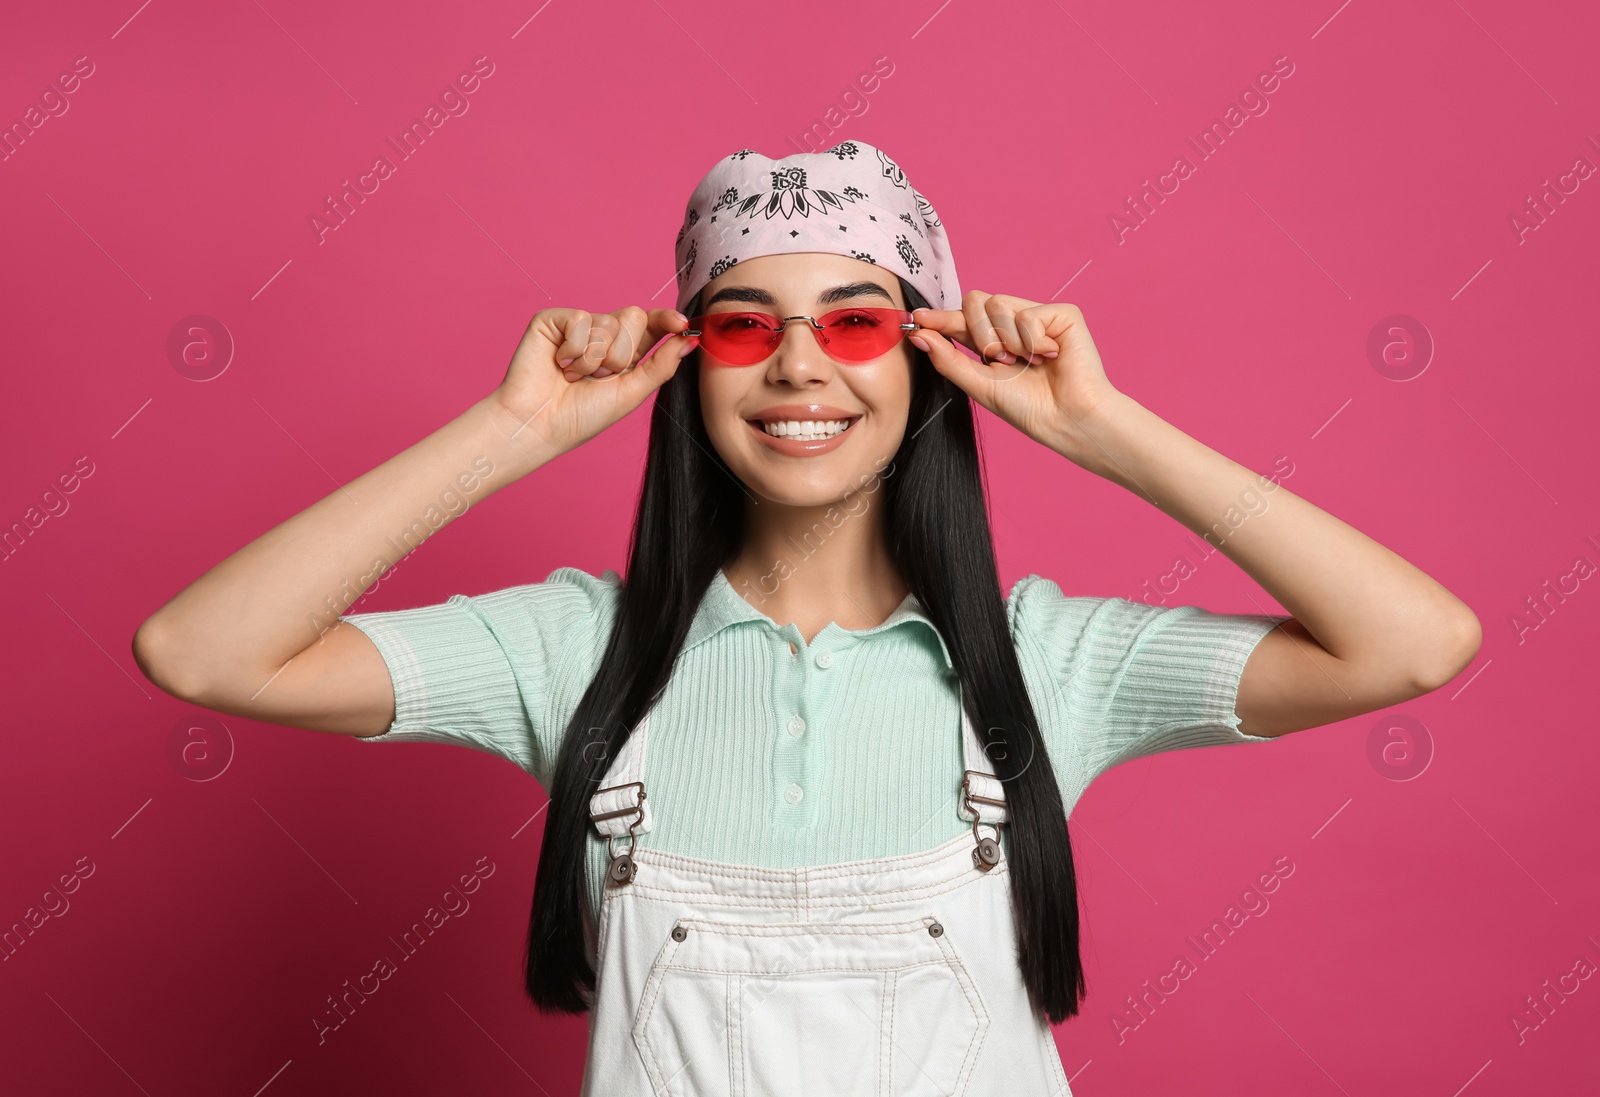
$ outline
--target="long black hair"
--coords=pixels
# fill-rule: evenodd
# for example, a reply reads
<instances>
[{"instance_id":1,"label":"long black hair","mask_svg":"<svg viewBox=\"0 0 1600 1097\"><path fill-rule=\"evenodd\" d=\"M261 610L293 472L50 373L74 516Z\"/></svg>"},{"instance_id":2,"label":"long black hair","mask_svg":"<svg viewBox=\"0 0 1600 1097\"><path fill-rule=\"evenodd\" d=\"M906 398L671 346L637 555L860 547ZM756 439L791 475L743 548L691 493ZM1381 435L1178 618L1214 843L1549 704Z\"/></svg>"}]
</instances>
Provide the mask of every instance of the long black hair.
<instances>
[{"instance_id":1,"label":"long black hair","mask_svg":"<svg viewBox=\"0 0 1600 1097\"><path fill-rule=\"evenodd\" d=\"M907 342L913 368L907 433L882 484L886 543L893 562L945 641L962 687L961 696L1005 790L1008 812L1010 886L1021 974L1034 1011L1056 1024L1076 1014L1085 989L1080 953L1077 887L1065 811L1011 639L994 553L971 399L935 369L926 354ZM656 392L651 415L646 464L615 625L600 665L567 727L550 782L550 805L537 868L526 959L526 992L541 1010L584 1013L594 992L596 975L585 951L586 849L590 834L589 800L630 733L667 684L692 619L718 568L736 560L743 540L745 493L712 444L701 416L697 349ZM901 279L907 310L928 306L925 298ZM696 315L698 295L686 314Z\"/></svg>"}]
</instances>

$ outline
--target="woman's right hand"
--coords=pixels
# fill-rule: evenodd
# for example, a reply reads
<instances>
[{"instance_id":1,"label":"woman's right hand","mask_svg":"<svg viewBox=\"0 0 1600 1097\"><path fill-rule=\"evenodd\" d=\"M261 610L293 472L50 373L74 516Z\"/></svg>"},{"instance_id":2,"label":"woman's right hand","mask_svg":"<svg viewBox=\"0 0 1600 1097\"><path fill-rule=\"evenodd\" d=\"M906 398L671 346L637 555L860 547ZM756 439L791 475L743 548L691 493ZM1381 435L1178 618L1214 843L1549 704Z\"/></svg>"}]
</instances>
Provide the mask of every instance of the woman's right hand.
<instances>
[{"instance_id":1,"label":"woman's right hand","mask_svg":"<svg viewBox=\"0 0 1600 1097\"><path fill-rule=\"evenodd\" d=\"M677 335L688 327L687 319L671 308L647 311L632 305L612 313L596 314L570 307L540 310L533 318L512 358L505 378L493 394L493 402L513 419L512 434L531 432L559 454L577 447L636 409L648 395L673 376L682 357L697 345L697 338ZM642 362L641 355L664 335L668 337Z\"/></svg>"}]
</instances>

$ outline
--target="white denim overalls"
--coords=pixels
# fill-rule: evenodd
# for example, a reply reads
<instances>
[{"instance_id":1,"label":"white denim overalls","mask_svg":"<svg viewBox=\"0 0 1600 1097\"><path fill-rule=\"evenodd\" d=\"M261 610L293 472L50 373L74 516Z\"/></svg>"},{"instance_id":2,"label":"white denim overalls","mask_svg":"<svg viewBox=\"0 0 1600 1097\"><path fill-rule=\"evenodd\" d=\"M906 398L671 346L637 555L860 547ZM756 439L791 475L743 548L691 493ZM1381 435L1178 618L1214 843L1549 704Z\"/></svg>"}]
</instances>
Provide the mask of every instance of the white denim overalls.
<instances>
[{"instance_id":1,"label":"white denim overalls","mask_svg":"<svg viewBox=\"0 0 1600 1097\"><path fill-rule=\"evenodd\" d=\"M589 803L592 821L612 852L597 926L584 903L586 943L596 976L582 1097L756 1097L842 1095L857 1097L1071 1097L1050 1027L1030 1009L1016 958L1003 789L963 707L964 776L951 784L959 816L973 828L922 853L778 870L700 859L654 848L638 838L651 830L653 800L646 797L645 763L649 713L632 734Z\"/></svg>"}]
</instances>

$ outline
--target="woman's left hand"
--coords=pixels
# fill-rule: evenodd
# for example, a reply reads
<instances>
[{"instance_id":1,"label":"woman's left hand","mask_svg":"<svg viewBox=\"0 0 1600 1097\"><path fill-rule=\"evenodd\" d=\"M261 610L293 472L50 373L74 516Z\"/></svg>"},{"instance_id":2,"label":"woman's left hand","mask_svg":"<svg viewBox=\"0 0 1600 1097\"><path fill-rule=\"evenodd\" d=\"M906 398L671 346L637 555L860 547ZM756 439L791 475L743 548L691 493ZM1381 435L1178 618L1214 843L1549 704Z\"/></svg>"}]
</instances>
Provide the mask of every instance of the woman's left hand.
<instances>
[{"instance_id":1,"label":"woman's left hand","mask_svg":"<svg viewBox=\"0 0 1600 1097\"><path fill-rule=\"evenodd\" d=\"M919 309L912 314L920 329L910 333L912 340L926 349L935 367L982 405L1027 435L1081 465L1091 465L1102 455L1091 434L1120 395L1110 384L1079 308L1069 303L1039 303L1008 295L993 295L971 289L963 297L961 310ZM985 358L976 363L953 345L959 342Z\"/></svg>"}]
</instances>

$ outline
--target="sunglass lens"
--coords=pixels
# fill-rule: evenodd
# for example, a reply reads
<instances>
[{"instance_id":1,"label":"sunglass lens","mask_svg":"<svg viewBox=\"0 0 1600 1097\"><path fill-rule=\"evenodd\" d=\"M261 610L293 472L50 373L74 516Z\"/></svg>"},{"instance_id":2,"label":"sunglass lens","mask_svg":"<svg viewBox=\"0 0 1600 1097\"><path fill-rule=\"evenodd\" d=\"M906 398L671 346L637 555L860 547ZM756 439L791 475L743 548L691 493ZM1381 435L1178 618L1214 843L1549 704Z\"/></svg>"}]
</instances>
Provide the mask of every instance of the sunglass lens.
<instances>
[{"instance_id":1,"label":"sunglass lens","mask_svg":"<svg viewBox=\"0 0 1600 1097\"><path fill-rule=\"evenodd\" d=\"M910 313L886 308L851 308L834 311L816 319L824 330L813 331L828 354L838 361L848 363L866 362L883 356L905 335L899 324L909 321ZM759 363L773 354L782 337L778 318L769 314L749 312L726 312L692 318L692 325L700 331L700 344L714 360L728 365L743 366Z\"/></svg>"},{"instance_id":2,"label":"sunglass lens","mask_svg":"<svg viewBox=\"0 0 1600 1097\"><path fill-rule=\"evenodd\" d=\"M756 363L769 356L773 350L774 336L777 326L774 318L756 313L720 313L703 317L700 342L713 357L733 365L747 365Z\"/></svg>"},{"instance_id":3,"label":"sunglass lens","mask_svg":"<svg viewBox=\"0 0 1600 1097\"><path fill-rule=\"evenodd\" d=\"M897 310L860 308L840 310L819 318L825 329L823 334L829 352L842 361L863 362L879 357L888 352L899 340L903 333L899 327L901 316Z\"/></svg>"}]
</instances>

